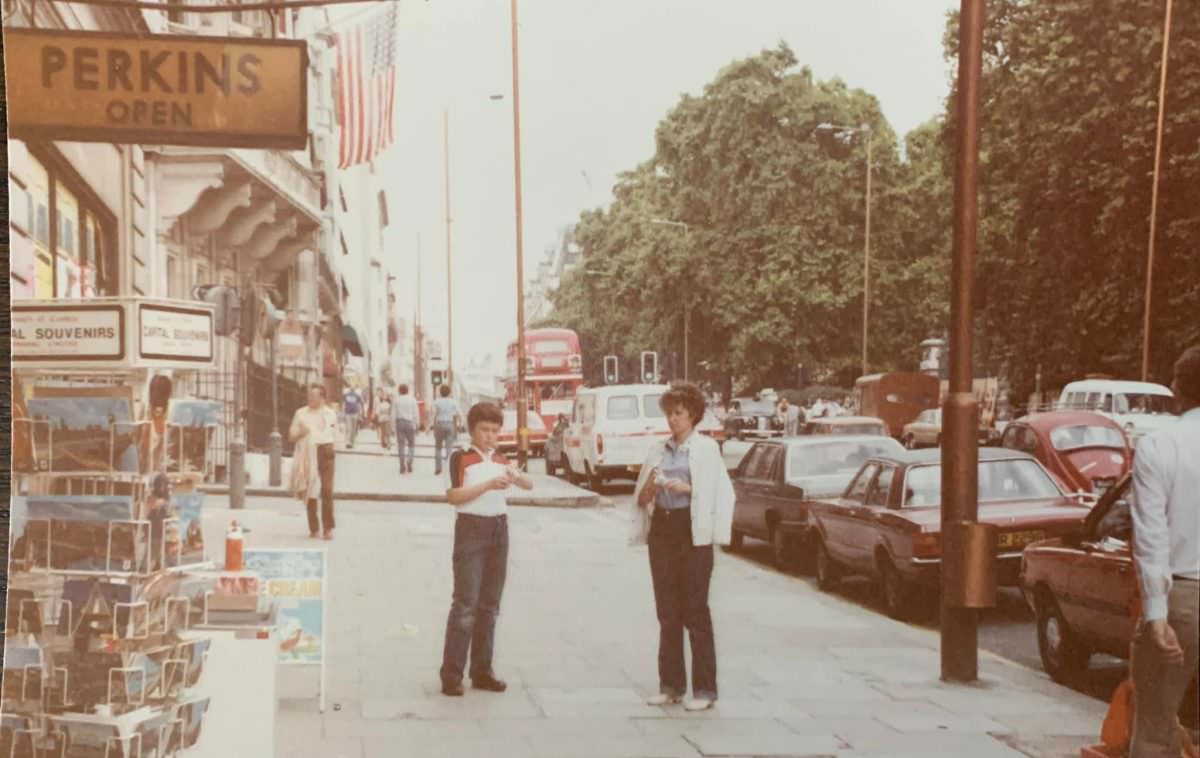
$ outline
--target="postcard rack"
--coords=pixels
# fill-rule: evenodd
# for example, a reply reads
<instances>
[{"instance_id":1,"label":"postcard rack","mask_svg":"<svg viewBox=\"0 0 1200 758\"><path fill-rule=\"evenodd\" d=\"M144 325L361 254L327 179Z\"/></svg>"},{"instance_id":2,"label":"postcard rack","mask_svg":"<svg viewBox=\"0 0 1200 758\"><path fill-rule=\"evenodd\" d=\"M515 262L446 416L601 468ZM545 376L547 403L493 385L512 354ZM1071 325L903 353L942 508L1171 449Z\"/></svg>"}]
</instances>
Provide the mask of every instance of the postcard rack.
<instances>
[{"instance_id":1,"label":"postcard rack","mask_svg":"<svg viewBox=\"0 0 1200 758\"><path fill-rule=\"evenodd\" d=\"M132 393L114 382L73 374L20 377L38 388L50 388L37 408L39 419L15 419L14 434L24 422L30 465L14 472L8 608L6 612L4 685L0 700L0 758L161 758L192 753L202 737L209 699L195 694L204 674L212 637L199 628L215 582L203 543L202 495L196 486L204 473L184 474L146 469L141 440L149 422L133 421ZM111 407L119 411L116 422L83 424L66 417L81 407L97 419Z\"/></svg>"}]
</instances>

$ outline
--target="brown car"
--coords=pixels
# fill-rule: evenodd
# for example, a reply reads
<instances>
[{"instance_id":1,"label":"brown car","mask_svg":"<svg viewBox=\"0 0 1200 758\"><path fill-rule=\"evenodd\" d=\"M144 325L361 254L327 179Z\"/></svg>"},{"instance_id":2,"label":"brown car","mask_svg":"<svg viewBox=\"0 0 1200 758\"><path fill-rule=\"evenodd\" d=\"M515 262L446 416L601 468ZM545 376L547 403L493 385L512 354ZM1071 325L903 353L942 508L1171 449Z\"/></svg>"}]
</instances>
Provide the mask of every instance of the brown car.
<instances>
[{"instance_id":1,"label":"brown car","mask_svg":"<svg viewBox=\"0 0 1200 758\"><path fill-rule=\"evenodd\" d=\"M867 460L841 497L812 503L810 511L817 534L816 554L818 585L830 591L842 575L866 575L880 582L886 611L895 618L909 617L920 605L918 588L938 586L941 558L941 455L939 449L900 452ZM1024 453L997 448L979 449L979 521L998 526L997 575L1000 585L1017 584L1022 551L1027 544L1078 529L1089 509L1067 494L1037 460ZM927 598L937 597L937 591L923 593Z\"/></svg>"},{"instance_id":2,"label":"brown car","mask_svg":"<svg viewBox=\"0 0 1200 758\"><path fill-rule=\"evenodd\" d=\"M1039 652L1045 670L1056 682L1071 684L1087 671L1090 659L1097 652L1128 659L1134 627L1134 614L1139 600L1130 547L1132 525L1129 509L1132 496L1131 477L1128 473L1101 497L1078 532L1028 545L1022 559L1020 586L1023 596L1035 614ZM1184 723L1194 727L1200 720L1197 696L1197 682L1194 678L1179 714Z\"/></svg>"}]
</instances>

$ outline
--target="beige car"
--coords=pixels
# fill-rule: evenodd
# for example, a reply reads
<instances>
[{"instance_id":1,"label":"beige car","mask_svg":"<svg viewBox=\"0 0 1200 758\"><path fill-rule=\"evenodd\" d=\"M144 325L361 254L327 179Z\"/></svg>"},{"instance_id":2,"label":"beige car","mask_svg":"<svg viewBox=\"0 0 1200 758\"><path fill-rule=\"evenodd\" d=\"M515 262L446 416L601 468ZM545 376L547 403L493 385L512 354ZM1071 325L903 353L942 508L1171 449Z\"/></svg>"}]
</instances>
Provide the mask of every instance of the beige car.
<instances>
[{"instance_id":1,"label":"beige car","mask_svg":"<svg viewBox=\"0 0 1200 758\"><path fill-rule=\"evenodd\" d=\"M925 447L935 447L940 445L942 421L942 409L930 409L921 412L915 420L905 425L900 439L907 449L915 449Z\"/></svg>"}]
</instances>

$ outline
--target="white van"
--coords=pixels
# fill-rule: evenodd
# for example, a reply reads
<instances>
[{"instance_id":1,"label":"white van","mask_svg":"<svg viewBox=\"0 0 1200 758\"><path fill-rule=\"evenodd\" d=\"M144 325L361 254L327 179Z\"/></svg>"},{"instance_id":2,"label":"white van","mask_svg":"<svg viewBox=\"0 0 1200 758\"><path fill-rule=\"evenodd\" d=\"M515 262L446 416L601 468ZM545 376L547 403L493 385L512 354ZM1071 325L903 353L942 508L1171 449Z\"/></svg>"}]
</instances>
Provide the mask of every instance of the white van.
<instances>
[{"instance_id":1,"label":"white van","mask_svg":"<svg viewBox=\"0 0 1200 758\"><path fill-rule=\"evenodd\" d=\"M669 388L665 385L638 384L634 385L613 385L579 390L576 395L564 446L567 478L574 483L585 479L592 489L598 489L608 479L635 479L638 468L644 461L652 443L666 439L670 434L666 418L659 405L660 398Z\"/></svg>"},{"instance_id":2,"label":"white van","mask_svg":"<svg viewBox=\"0 0 1200 758\"><path fill-rule=\"evenodd\" d=\"M1063 410L1092 410L1119 423L1133 441L1176 420L1173 393L1163 385L1145 382L1093 379L1073 382L1064 387L1060 395L1057 408Z\"/></svg>"}]
</instances>

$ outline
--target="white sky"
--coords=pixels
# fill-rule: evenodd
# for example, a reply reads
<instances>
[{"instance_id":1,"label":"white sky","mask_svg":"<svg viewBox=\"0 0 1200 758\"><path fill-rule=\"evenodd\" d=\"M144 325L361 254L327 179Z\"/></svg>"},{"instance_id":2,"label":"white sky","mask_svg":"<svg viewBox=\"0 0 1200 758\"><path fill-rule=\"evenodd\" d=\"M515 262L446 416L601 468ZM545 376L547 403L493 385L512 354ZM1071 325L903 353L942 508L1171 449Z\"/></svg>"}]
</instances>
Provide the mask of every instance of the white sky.
<instances>
[{"instance_id":1,"label":"white sky","mask_svg":"<svg viewBox=\"0 0 1200 758\"><path fill-rule=\"evenodd\" d=\"M877 96L892 127L901 135L942 110L953 68L942 56L946 12L959 4L953 0L520 0L521 108L526 276L530 278L561 226L576 221L581 210L607 204L616 175L653 155L655 126L684 92L698 94L725 64L787 41L802 65L809 65L819 79L838 77ZM387 233L387 264L398 277L400 315L410 320L415 308L418 234L421 240L423 323L445 345L446 291L442 110L449 109L450 164L456 367L489 353L499 358L516 331L516 284L509 0L406 0L400 5L399 73L397 87L397 142L378 164L388 192L392 224Z\"/></svg>"}]
</instances>

